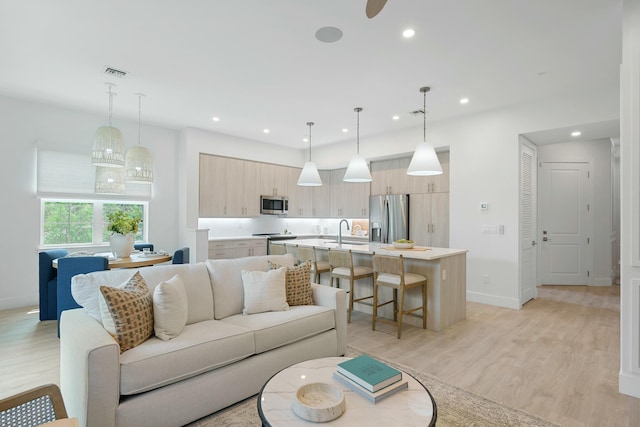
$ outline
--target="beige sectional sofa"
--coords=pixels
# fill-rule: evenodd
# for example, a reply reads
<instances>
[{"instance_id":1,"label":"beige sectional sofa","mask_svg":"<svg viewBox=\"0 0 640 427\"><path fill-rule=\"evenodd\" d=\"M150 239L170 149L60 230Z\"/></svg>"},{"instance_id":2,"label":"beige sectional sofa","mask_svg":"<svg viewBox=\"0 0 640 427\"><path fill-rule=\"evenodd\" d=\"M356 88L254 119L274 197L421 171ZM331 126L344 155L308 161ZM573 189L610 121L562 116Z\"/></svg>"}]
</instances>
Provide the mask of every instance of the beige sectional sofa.
<instances>
[{"instance_id":1,"label":"beige sectional sofa","mask_svg":"<svg viewBox=\"0 0 640 427\"><path fill-rule=\"evenodd\" d=\"M208 260L204 263L147 267L134 270L122 269L97 272L73 277L72 293L83 308L65 311L61 319L61 390L70 416L78 417L80 424L92 427L105 426L181 426L256 394L269 378L284 367L305 360L321 357L343 355L346 350L346 296L345 291L312 283L314 305L293 306L286 310L243 315L243 290L241 270L268 271L268 260L283 265L294 265L291 255L270 255L229 260ZM116 287L129 279L138 270L152 292L157 284L178 275L184 283L188 304L187 324L178 336L166 341L153 336L134 348L121 353L118 343L104 328L96 311L100 285Z\"/></svg>"}]
</instances>

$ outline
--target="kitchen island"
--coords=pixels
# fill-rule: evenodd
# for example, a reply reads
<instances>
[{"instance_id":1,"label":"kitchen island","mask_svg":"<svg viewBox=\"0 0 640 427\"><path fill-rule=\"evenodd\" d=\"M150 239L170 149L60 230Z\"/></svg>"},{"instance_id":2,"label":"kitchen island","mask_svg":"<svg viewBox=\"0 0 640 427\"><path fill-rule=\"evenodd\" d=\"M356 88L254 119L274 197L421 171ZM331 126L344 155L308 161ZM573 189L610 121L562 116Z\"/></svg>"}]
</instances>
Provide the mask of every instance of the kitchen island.
<instances>
[{"instance_id":1,"label":"kitchen island","mask_svg":"<svg viewBox=\"0 0 640 427\"><path fill-rule=\"evenodd\" d=\"M413 250L396 250L392 245L372 242L361 242L344 239L341 245L331 239L298 239L287 242L287 247L295 251L295 245L316 247L319 259L328 260L328 249L351 250L356 264L372 266L372 254L396 256L402 254L405 259L405 267L408 272L418 273L427 277L427 328L434 331L441 331L457 322L466 318L466 254L469 250L431 247L425 248L416 246ZM356 284L356 295L371 295L373 291L372 279L361 279ZM419 306L421 302L419 289L406 290L406 307ZM392 290L387 288L379 288L380 302L392 299ZM391 305L379 308L379 315L389 318L393 317ZM403 322L421 327L421 320L406 315ZM357 310L371 313L371 306L356 303ZM330 284L328 275L323 276L322 284Z\"/></svg>"}]
</instances>

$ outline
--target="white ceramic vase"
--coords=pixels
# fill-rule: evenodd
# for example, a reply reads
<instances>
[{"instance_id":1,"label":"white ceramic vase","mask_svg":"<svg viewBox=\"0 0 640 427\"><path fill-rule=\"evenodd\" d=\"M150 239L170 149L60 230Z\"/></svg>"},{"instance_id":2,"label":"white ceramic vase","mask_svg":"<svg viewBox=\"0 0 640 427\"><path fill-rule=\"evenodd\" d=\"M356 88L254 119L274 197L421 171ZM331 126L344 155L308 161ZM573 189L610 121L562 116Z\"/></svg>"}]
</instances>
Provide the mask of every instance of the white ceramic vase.
<instances>
[{"instance_id":1,"label":"white ceramic vase","mask_svg":"<svg viewBox=\"0 0 640 427\"><path fill-rule=\"evenodd\" d=\"M118 233L112 233L110 237L110 245L111 251L115 257L120 258L129 257L134 249L134 236L132 233L128 233L125 235Z\"/></svg>"}]
</instances>

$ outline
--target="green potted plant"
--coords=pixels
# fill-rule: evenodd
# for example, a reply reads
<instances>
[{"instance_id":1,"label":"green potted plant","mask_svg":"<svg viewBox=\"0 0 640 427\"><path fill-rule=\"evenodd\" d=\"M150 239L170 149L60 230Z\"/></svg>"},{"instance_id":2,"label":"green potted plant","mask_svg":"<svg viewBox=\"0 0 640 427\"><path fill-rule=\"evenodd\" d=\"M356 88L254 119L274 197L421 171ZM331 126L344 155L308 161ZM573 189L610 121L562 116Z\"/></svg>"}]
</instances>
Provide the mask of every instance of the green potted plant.
<instances>
[{"instance_id":1,"label":"green potted plant","mask_svg":"<svg viewBox=\"0 0 640 427\"><path fill-rule=\"evenodd\" d=\"M110 239L110 246L114 256L120 258L130 256L134 248L134 236L138 231L139 225L142 219L123 210L119 209L112 212L107 215L108 221L107 231L111 232Z\"/></svg>"}]
</instances>

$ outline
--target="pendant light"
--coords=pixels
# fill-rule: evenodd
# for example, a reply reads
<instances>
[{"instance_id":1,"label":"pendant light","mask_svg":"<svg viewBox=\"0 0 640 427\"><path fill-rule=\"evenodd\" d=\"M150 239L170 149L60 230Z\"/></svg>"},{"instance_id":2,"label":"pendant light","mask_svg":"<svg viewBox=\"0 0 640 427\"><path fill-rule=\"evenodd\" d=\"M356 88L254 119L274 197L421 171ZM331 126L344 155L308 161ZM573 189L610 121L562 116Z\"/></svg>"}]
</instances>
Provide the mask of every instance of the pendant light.
<instances>
[{"instance_id":1,"label":"pendant light","mask_svg":"<svg viewBox=\"0 0 640 427\"><path fill-rule=\"evenodd\" d=\"M145 147L141 146L141 100L144 94L138 93L139 101L138 140L138 145L127 149L125 159L125 178L127 183L132 183L151 184L153 181L153 158L150 151Z\"/></svg>"},{"instance_id":2,"label":"pendant light","mask_svg":"<svg viewBox=\"0 0 640 427\"><path fill-rule=\"evenodd\" d=\"M98 166L96 167L95 188L94 187L95 193L104 194L116 194L118 195L125 194L125 175L124 168L106 167Z\"/></svg>"},{"instance_id":3,"label":"pendant light","mask_svg":"<svg viewBox=\"0 0 640 427\"><path fill-rule=\"evenodd\" d=\"M111 89L114 85L110 83L104 83L108 86L109 104L109 119L108 126L102 126L97 130L94 138L92 154L92 164L95 166L121 168L125 166L125 147L122 134L119 129L112 126L113 93Z\"/></svg>"},{"instance_id":4,"label":"pendant light","mask_svg":"<svg viewBox=\"0 0 640 427\"><path fill-rule=\"evenodd\" d=\"M311 160L311 127L315 124L312 122L307 122L307 126L309 126L309 159L304 165L297 182L297 185L302 186L321 186L322 182L319 173L315 164Z\"/></svg>"},{"instance_id":5,"label":"pendant light","mask_svg":"<svg viewBox=\"0 0 640 427\"><path fill-rule=\"evenodd\" d=\"M426 93L430 91L430 87L423 87L419 89L423 96L423 142L419 143L414 153L407 171L407 175L418 176L423 176L438 175L443 173L441 166L436 153L433 147L426 139Z\"/></svg>"},{"instance_id":6,"label":"pendant light","mask_svg":"<svg viewBox=\"0 0 640 427\"><path fill-rule=\"evenodd\" d=\"M357 183L362 182L370 182L373 180L366 161L359 153L359 114L362 110L362 108L358 107L353 110L357 113L357 154L351 159L346 172L343 178L343 181L348 182L353 182Z\"/></svg>"}]
</instances>

